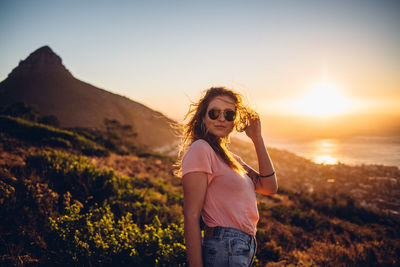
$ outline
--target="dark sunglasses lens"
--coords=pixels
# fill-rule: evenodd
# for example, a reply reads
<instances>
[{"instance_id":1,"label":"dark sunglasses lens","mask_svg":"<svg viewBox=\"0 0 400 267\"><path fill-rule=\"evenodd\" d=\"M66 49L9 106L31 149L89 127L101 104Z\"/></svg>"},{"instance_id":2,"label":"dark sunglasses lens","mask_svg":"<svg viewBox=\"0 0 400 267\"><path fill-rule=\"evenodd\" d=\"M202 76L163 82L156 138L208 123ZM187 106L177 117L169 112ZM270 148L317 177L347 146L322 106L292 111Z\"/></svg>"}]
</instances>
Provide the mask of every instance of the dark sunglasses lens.
<instances>
[{"instance_id":1,"label":"dark sunglasses lens","mask_svg":"<svg viewBox=\"0 0 400 267\"><path fill-rule=\"evenodd\" d=\"M234 111L230 110L229 110L225 112L225 119L228 121L233 121L235 119L236 115L236 113Z\"/></svg>"},{"instance_id":2,"label":"dark sunglasses lens","mask_svg":"<svg viewBox=\"0 0 400 267\"><path fill-rule=\"evenodd\" d=\"M210 118L210 119L215 120L219 117L220 111L218 110L212 109L210 110L209 110L208 114Z\"/></svg>"}]
</instances>

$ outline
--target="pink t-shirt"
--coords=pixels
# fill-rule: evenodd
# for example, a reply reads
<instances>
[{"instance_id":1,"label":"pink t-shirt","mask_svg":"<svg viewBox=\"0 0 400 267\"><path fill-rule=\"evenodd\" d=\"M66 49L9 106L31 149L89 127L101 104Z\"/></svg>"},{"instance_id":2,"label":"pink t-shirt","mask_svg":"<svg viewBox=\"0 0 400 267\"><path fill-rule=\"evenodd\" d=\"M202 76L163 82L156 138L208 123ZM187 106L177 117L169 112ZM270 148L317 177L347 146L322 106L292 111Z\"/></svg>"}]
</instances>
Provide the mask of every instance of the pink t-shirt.
<instances>
[{"instance_id":1,"label":"pink t-shirt","mask_svg":"<svg viewBox=\"0 0 400 267\"><path fill-rule=\"evenodd\" d=\"M183 158L182 163L182 177L186 174L192 172L204 172L208 174L208 184L204 204L201 213L203 219L206 225L210 227L220 226L236 228L255 236L256 227L259 217L257 207L255 189L254 184L248 175L241 175L228 166L215 152L209 144L205 140L199 139L192 143L189 149ZM242 163L241 159L237 155L237 160Z\"/></svg>"}]
</instances>

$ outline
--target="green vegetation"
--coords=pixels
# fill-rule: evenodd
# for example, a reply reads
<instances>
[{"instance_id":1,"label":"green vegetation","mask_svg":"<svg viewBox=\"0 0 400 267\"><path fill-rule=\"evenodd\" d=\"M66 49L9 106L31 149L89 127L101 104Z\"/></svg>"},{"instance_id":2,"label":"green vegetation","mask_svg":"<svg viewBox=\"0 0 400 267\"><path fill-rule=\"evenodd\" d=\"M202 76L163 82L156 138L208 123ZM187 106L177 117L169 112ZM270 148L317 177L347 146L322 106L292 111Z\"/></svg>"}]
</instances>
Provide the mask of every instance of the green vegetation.
<instances>
[{"instance_id":1,"label":"green vegetation","mask_svg":"<svg viewBox=\"0 0 400 267\"><path fill-rule=\"evenodd\" d=\"M182 225L171 224L164 228L156 215L152 223L141 228L133 222L131 213L128 213L117 220L108 205L98 208L94 208L89 212L84 214L80 214L80 209L78 205L73 205L67 208L67 214L54 220L50 217L51 229L56 238L51 247L55 258L60 258L60 262L72 264L76 262L86 265L97 265L101 264L108 265L112 264L121 265L152 266L184 266L186 261L185 254L185 247L183 244L183 229ZM60 254L65 257L61 259Z\"/></svg>"},{"instance_id":2,"label":"green vegetation","mask_svg":"<svg viewBox=\"0 0 400 267\"><path fill-rule=\"evenodd\" d=\"M104 121L104 126L105 130L93 129L78 127L68 129L70 130L106 148L106 149L122 155L133 154L139 153L139 149L134 143L134 138L138 135L134 131L132 125L123 125L118 121L105 118Z\"/></svg>"},{"instance_id":3,"label":"green vegetation","mask_svg":"<svg viewBox=\"0 0 400 267\"><path fill-rule=\"evenodd\" d=\"M257 240L259 244L257 255L260 262L268 262L268 266L278 266L292 264L303 266L395 266L399 263L400 242L398 238L400 228L398 223L395 219L382 216L373 215L380 218L379 222L360 222L365 214L374 214L359 207L350 206L346 207L330 207L345 212L339 216L326 210L320 213L321 205L314 201L314 205L306 204L307 208L299 204L266 206L263 202L259 204L260 216L259 229L257 233ZM298 198L294 198L295 193L284 190L295 202L300 201L305 197L298 194ZM320 200L315 197L315 201Z\"/></svg>"},{"instance_id":4,"label":"green vegetation","mask_svg":"<svg viewBox=\"0 0 400 267\"><path fill-rule=\"evenodd\" d=\"M139 150L132 142L130 146L121 133L133 133L131 127L125 127L117 122L108 120L109 130L96 133L86 129L67 130L7 115L0 115L0 258L0 265L62 265L85 266L123 265L140 266L187 266L183 232L183 216L182 212L183 196L180 179L173 176L171 159L162 155ZM278 196L258 196L260 219L256 238L258 246L256 266L398 266L400 261L400 225L397 219L381 214L377 214L360 206L348 195L312 194L303 191L295 192L281 186ZM276 162L285 162L277 157Z\"/></svg>"},{"instance_id":5,"label":"green vegetation","mask_svg":"<svg viewBox=\"0 0 400 267\"><path fill-rule=\"evenodd\" d=\"M79 151L85 155L100 156L108 156L110 151L121 155L138 154L145 156L155 156L151 152L143 151L135 145L135 138L137 134L131 125L123 125L118 120L112 119L104 118L104 129L76 127L72 128L60 129L58 119L54 115L40 116L39 112L35 107L29 106L21 102L18 102L5 107L0 106L0 125L4 126L0 130L0 134L6 134L11 140L2 137L4 143L7 143L6 149L12 150L21 145L23 143L15 144L15 138L30 146L46 146L54 148L62 148L66 149L71 148Z\"/></svg>"},{"instance_id":6,"label":"green vegetation","mask_svg":"<svg viewBox=\"0 0 400 267\"><path fill-rule=\"evenodd\" d=\"M87 158L83 156L77 156L58 151L54 151L50 152L40 152L28 155L26 159L26 168L33 171L40 177L47 179L49 186L55 189L58 193L63 194L68 191L80 201L91 199L95 202L100 202L112 195L114 190L118 190L114 188L113 180L119 179L117 178L113 170L108 170L106 169L100 170Z\"/></svg>"},{"instance_id":7,"label":"green vegetation","mask_svg":"<svg viewBox=\"0 0 400 267\"><path fill-rule=\"evenodd\" d=\"M5 107L1 106L0 107L0 114L4 115L8 115L14 117L18 117L27 120L36 122L53 126L58 127L59 125L59 121L54 115L40 116L39 110L35 107L29 106L22 102L17 102Z\"/></svg>"},{"instance_id":8,"label":"green vegetation","mask_svg":"<svg viewBox=\"0 0 400 267\"><path fill-rule=\"evenodd\" d=\"M0 115L1 132L11 137L20 139L28 144L26 145L42 146L47 145L51 147L58 147L69 148L71 147L82 152L83 154L88 155L106 156L109 152L103 147L92 141L87 139L80 135L73 132L61 129L51 126L6 115ZM8 147L6 148L9 150L15 149L15 147Z\"/></svg>"},{"instance_id":9,"label":"green vegetation","mask_svg":"<svg viewBox=\"0 0 400 267\"><path fill-rule=\"evenodd\" d=\"M9 215L0 218L6 227L1 246L2 251L10 251L10 244L15 235L21 235L18 231L19 227L34 231L45 244L39 250L49 258L51 263L78 263L79 265L126 264L141 266L184 266L186 259L183 241L183 227L182 216L176 216L180 206L182 193L180 187L171 187L163 180L155 177L151 178L137 179L116 175L114 170L105 168L99 169L86 156L78 156L58 151L31 153L26 158L23 174L31 176L27 179L16 179L7 168L1 169L1 214ZM35 222L31 225L23 225L31 220ZM7 255L11 258L17 255ZM60 196L63 196L60 204ZM21 206L25 212L21 212Z\"/></svg>"}]
</instances>

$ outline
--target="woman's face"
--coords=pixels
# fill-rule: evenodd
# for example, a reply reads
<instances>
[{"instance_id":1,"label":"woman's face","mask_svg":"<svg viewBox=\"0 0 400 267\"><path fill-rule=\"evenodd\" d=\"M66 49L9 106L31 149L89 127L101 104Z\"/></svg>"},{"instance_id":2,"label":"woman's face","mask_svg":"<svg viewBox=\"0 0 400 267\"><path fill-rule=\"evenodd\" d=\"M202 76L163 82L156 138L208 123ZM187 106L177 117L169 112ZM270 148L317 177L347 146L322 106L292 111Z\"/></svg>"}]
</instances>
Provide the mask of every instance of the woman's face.
<instances>
[{"instance_id":1,"label":"woman's face","mask_svg":"<svg viewBox=\"0 0 400 267\"><path fill-rule=\"evenodd\" d=\"M229 111L235 111L235 103L233 99L228 96L217 96L210 102L207 108L206 114L203 120L208 131L216 136L221 137L226 137L233 129L234 125L234 121L230 121L226 120L225 116L223 111L231 110ZM221 111L218 117L214 120L209 117L209 111L212 109Z\"/></svg>"}]
</instances>

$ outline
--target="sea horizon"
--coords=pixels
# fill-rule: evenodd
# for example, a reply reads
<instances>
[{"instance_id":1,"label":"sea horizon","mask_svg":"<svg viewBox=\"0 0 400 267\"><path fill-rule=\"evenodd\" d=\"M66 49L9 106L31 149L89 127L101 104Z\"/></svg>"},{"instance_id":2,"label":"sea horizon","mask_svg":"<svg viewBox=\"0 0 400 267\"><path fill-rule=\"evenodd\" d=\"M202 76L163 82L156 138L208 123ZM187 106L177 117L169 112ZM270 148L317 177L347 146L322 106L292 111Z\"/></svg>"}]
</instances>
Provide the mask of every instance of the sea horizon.
<instances>
[{"instance_id":1,"label":"sea horizon","mask_svg":"<svg viewBox=\"0 0 400 267\"><path fill-rule=\"evenodd\" d=\"M316 163L327 164L334 164L341 163L353 166L360 165L377 165L394 166L400 168L400 139L398 136L360 135L358 136L330 138L318 138L307 140L302 140L298 139L270 137L265 138L266 147L268 147L286 150L308 159Z\"/></svg>"}]
</instances>

